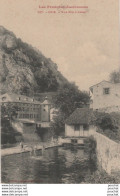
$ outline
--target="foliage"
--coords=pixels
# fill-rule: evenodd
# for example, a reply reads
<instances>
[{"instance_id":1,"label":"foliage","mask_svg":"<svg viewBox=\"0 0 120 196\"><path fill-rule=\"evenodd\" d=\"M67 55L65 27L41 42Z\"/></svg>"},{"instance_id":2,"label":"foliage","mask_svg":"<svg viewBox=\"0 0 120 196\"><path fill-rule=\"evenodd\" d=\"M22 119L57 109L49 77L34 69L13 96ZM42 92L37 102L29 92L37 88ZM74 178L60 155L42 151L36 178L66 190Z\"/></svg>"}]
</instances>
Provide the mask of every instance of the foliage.
<instances>
[{"instance_id":1,"label":"foliage","mask_svg":"<svg viewBox=\"0 0 120 196\"><path fill-rule=\"evenodd\" d=\"M83 105L87 105L89 102L89 96L87 92L83 92L79 90L77 86L73 83L67 83L63 85L58 89L56 96L54 98L54 104L57 109L58 107L60 111L64 114L66 118L78 107L82 107Z\"/></svg>"},{"instance_id":2,"label":"foliage","mask_svg":"<svg viewBox=\"0 0 120 196\"><path fill-rule=\"evenodd\" d=\"M85 139L84 140L85 148L89 153L89 158L91 162L92 160L95 165L97 161L96 149L97 143L93 136L91 136Z\"/></svg>"},{"instance_id":3,"label":"foliage","mask_svg":"<svg viewBox=\"0 0 120 196\"><path fill-rule=\"evenodd\" d=\"M11 120L14 120L15 116L16 117L18 108L15 106L10 105L12 104L5 104L7 105L2 105L1 108L1 142L2 144L11 143L15 143L16 141L15 136L19 136L20 134L21 133L16 132L11 125Z\"/></svg>"},{"instance_id":4,"label":"foliage","mask_svg":"<svg viewBox=\"0 0 120 196\"><path fill-rule=\"evenodd\" d=\"M51 127L51 130L53 130L53 135L56 136L60 136L63 131L65 131L65 117L64 113L60 112L52 119L54 120L50 123Z\"/></svg>"},{"instance_id":5,"label":"foliage","mask_svg":"<svg viewBox=\"0 0 120 196\"><path fill-rule=\"evenodd\" d=\"M110 81L114 83L120 83L120 70L118 71L113 71L110 75Z\"/></svg>"},{"instance_id":6,"label":"foliage","mask_svg":"<svg viewBox=\"0 0 120 196\"><path fill-rule=\"evenodd\" d=\"M105 171L98 171L97 169L97 171L92 174L92 176L89 172L88 175L86 175L84 179L84 183L99 184L112 184L110 183L114 184L119 183L118 179L117 179L113 176L108 175Z\"/></svg>"},{"instance_id":7,"label":"foliage","mask_svg":"<svg viewBox=\"0 0 120 196\"><path fill-rule=\"evenodd\" d=\"M9 122L6 124L9 125L4 127L3 125L1 128L1 144L9 144L7 143L12 144L18 142L16 141L16 137L14 136L21 136L21 134L16 132L13 128L12 125L11 127Z\"/></svg>"},{"instance_id":8,"label":"foliage","mask_svg":"<svg viewBox=\"0 0 120 196\"><path fill-rule=\"evenodd\" d=\"M98 127L98 132L99 132L105 135L111 139L115 140L116 141L120 141L120 114L118 113L112 112L114 113L107 113L99 112L95 112L94 115L94 119L92 119L92 123Z\"/></svg>"},{"instance_id":9,"label":"foliage","mask_svg":"<svg viewBox=\"0 0 120 196\"><path fill-rule=\"evenodd\" d=\"M67 83L63 85L58 89L58 90L56 95L55 95L53 99L54 103L54 107L58 109L59 109L58 115L54 118L54 120L51 124L51 128L53 129L55 134L58 135L60 134L60 132L64 131L65 127L65 122L66 118L68 118L71 113L78 107L82 107L83 105L87 105L89 102L89 96L87 92L83 92L79 90L77 86L73 83Z\"/></svg>"},{"instance_id":10,"label":"foliage","mask_svg":"<svg viewBox=\"0 0 120 196\"><path fill-rule=\"evenodd\" d=\"M116 123L115 119L112 118L111 114L103 112L94 112L94 121L92 118L94 125L95 125L99 127L104 130L109 129L114 130L118 127L116 127Z\"/></svg>"},{"instance_id":11,"label":"foliage","mask_svg":"<svg viewBox=\"0 0 120 196\"><path fill-rule=\"evenodd\" d=\"M42 71L39 69L37 69L34 74L38 85L38 89L36 89L36 91L41 92L48 91L46 92L51 91L57 91L59 85L55 76L49 68L46 73L45 69L44 71Z\"/></svg>"},{"instance_id":12,"label":"foliage","mask_svg":"<svg viewBox=\"0 0 120 196\"><path fill-rule=\"evenodd\" d=\"M18 107L11 104L12 103L8 103L6 104L1 106L1 114L2 114L1 118L4 118L8 117L9 119L12 118L16 117L18 109L20 109Z\"/></svg>"}]
</instances>

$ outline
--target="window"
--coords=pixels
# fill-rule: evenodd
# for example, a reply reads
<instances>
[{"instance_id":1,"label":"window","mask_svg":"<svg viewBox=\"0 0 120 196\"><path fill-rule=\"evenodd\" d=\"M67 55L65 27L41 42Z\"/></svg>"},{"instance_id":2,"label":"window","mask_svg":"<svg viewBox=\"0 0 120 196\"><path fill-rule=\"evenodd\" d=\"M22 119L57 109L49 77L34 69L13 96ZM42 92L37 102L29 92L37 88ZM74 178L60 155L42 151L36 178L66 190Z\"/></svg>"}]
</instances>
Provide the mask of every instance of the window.
<instances>
[{"instance_id":1,"label":"window","mask_svg":"<svg viewBox=\"0 0 120 196\"><path fill-rule=\"evenodd\" d=\"M104 88L103 90L103 94L110 94L110 88Z\"/></svg>"},{"instance_id":2,"label":"window","mask_svg":"<svg viewBox=\"0 0 120 196\"><path fill-rule=\"evenodd\" d=\"M89 125L88 124L84 124L83 126L83 130L89 130Z\"/></svg>"},{"instance_id":3,"label":"window","mask_svg":"<svg viewBox=\"0 0 120 196\"><path fill-rule=\"evenodd\" d=\"M79 131L80 129L80 125L75 125L74 128L75 131Z\"/></svg>"}]
</instances>

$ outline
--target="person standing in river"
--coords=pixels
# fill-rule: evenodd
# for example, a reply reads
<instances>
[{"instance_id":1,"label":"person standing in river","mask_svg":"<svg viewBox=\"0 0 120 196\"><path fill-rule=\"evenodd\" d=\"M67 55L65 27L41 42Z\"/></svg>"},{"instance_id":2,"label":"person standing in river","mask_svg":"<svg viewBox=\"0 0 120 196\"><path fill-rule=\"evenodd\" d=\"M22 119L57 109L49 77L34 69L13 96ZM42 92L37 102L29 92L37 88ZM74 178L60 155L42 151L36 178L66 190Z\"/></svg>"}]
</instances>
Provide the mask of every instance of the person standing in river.
<instances>
[{"instance_id":1,"label":"person standing in river","mask_svg":"<svg viewBox=\"0 0 120 196\"><path fill-rule=\"evenodd\" d=\"M20 145L22 151L23 149L23 142L21 140Z\"/></svg>"},{"instance_id":2,"label":"person standing in river","mask_svg":"<svg viewBox=\"0 0 120 196\"><path fill-rule=\"evenodd\" d=\"M34 149L34 154L36 157L36 153L37 147L35 144Z\"/></svg>"}]
</instances>

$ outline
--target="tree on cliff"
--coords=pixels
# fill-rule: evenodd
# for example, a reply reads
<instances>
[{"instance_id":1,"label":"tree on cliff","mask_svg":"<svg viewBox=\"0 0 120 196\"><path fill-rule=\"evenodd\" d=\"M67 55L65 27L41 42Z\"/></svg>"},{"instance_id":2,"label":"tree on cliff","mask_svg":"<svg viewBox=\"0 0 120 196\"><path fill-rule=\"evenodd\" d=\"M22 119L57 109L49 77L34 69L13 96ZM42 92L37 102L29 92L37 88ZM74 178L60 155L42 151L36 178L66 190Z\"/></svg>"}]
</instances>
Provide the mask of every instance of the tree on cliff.
<instances>
[{"instance_id":1,"label":"tree on cliff","mask_svg":"<svg viewBox=\"0 0 120 196\"><path fill-rule=\"evenodd\" d=\"M110 75L110 81L114 83L120 83L120 70L118 71L113 71Z\"/></svg>"},{"instance_id":2,"label":"tree on cliff","mask_svg":"<svg viewBox=\"0 0 120 196\"><path fill-rule=\"evenodd\" d=\"M89 100L90 98L87 92L80 91L77 86L73 83L68 83L63 85L59 88L59 89L55 97L54 98L54 102L55 108L59 108L59 110L65 114L65 117L67 117L78 107L83 107L83 105L85 105L89 104Z\"/></svg>"},{"instance_id":3,"label":"tree on cliff","mask_svg":"<svg viewBox=\"0 0 120 196\"><path fill-rule=\"evenodd\" d=\"M83 107L85 105L87 106L89 103L90 98L87 92L80 91L77 86L73 83L66 84L62 85L59 89L57 93L54 98L54 107L58 109L58 116L57 114L54 118L54 120L51 124L51 128L54 129L55 134L57 135L62 131L64 130L65 125L65 121L74 110L79 107Z\"/></svg>"}]
</instances>

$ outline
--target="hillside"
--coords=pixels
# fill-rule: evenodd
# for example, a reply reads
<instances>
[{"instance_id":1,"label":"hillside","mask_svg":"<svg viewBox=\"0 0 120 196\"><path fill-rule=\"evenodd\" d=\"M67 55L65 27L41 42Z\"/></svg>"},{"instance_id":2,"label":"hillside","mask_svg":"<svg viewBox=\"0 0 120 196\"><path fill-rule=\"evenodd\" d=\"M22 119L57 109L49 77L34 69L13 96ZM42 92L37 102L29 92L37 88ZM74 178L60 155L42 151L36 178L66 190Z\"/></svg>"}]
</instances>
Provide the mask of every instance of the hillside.
<instances>
[{"instance_id":1,"label":"hillside","mask_svg":"<svg viewBox=\"0 0 120 196\"><path fill-rule=\"evenodd\" d=\"M34 48L30 45L21 41L21 39L16 38L16 36L11 32L5 29L4 27L0 26L0 75L1 93L10 92L18 93L22 94L33 95L33 93L54 92L56 92L59 87L63 84L68 83L67 79L65 79L63 75L58 71L57 66L51 59L45 57L41 52Z\"/></svg>"}]
</instances>

